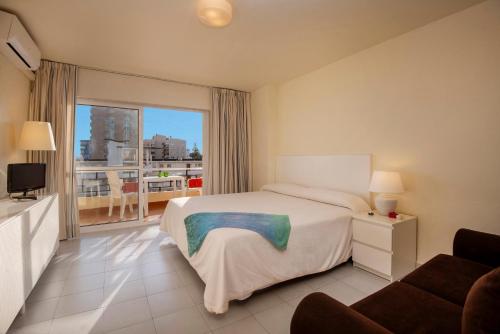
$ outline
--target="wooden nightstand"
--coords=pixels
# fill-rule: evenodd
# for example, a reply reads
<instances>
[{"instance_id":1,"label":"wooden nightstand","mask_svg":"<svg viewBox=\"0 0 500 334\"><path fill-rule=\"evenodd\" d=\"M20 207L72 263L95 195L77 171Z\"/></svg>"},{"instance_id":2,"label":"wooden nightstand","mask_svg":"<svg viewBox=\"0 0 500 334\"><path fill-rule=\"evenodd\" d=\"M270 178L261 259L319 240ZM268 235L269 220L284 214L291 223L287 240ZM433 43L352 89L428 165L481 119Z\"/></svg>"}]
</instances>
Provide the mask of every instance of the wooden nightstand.
<instances>
[{"instance_id":1,"label":"wooden nightstand","mask_svg":"<svg viewBox=\"0 0 500 334\"><path fill-rule=\"evenodd\" d=\"M417 218L413 216L403 215L403 218L398 220L375 214L371 216L366 213L353 214L353 250L352 259L355 266L373 273L391 281L398 280L416 268L416 242Z\"/></svg>"}]
</instances>

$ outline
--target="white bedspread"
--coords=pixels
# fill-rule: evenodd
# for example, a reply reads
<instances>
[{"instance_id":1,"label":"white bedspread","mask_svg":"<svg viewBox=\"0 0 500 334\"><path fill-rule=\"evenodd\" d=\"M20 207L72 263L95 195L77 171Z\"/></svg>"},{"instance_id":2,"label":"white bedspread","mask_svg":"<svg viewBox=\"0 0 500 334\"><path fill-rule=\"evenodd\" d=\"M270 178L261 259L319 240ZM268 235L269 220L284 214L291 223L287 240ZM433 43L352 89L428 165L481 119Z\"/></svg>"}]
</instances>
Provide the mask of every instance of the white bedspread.
<instances>
[{"instance_id":1,"label":"white bedspread","mask_svg":"<svg viewBox=\"0 0 500 334\"><path fill-rule=\"evenodd\" d=\"M204 303L207 310L216 313L223 313L227 311L229 301L236 299L242 300L248 298L254 291L297 277L327 270L347 260L350 256L352 248L351 242L352 234L351 222L352 210L342 207L266 191L248 193L171 199L162 218L160 228L172 236L183 254L205 283ZM281 214L290 215L291 231L287 250L279 251L268 241L256 233L248 230L232 228L221 228L210 231L198 253L189 258L188 254L187 239L184 218L196 212L225 212L223 211Z\"/></svg>"}]
</instances>

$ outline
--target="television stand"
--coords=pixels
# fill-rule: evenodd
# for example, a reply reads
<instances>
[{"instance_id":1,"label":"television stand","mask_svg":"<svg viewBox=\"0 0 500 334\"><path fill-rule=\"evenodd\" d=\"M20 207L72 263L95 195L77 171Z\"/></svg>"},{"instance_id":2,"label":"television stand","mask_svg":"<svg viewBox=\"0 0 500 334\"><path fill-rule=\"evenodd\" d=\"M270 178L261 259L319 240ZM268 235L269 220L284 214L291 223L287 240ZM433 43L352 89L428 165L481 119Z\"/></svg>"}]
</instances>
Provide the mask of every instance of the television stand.
<instances>
[{"instance_id":1,"label":"television stand","mask_svg":"<svg viewBox=\"0 0 500 334\"><path fill-rule=\"evenodd\" d=\"M23 195L15 196L11 197L12 199L16 199L20 201L23 200L37 200L37 196L34 194L28 195L27 192L24 192Z\"/></svg>"},{"instance_id":2,"label":"television stand","mask_svg":"<svg viewBox=\"0 0 500 334\"><path fill-rule=\"evenodd\" d=\"M58 194L39 195L37 201L24 201L20 202L9 199L0 199L0 299L1 303L0 314L0 333L6 333L23 305L49 264L59 245L59 223ZM60 237L65 237L64 231Z\"/></svg>"}]
</instances>

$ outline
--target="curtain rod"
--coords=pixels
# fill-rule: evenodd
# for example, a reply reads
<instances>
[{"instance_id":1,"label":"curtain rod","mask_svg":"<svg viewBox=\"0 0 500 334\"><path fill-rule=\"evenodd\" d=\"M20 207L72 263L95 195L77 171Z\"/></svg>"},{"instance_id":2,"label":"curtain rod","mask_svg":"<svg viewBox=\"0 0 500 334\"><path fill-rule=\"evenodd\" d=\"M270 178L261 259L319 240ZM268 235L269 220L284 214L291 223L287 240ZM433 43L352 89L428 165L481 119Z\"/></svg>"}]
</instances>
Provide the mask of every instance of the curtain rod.
<instances>
[{"instance_id":1,"label":"curtain rod","mask_svg":"<svg viewBox=\"0 0 500 334\"><path fill-rule=\"evenodd\" d=\"M126 76L130 76L135 77L148 79L161 81L166 82L179 84L212 89L210 88L215 88L224 89L249 93L248 91L238 90L229 88L213 86L206 85L180 81L151 76L131 73L104 69L95 67L80 65L57 61L52 60L43 58L42 60L58 63L76 66L81 69L83 69L108 73Z\"/></svg>"}]
</instances>

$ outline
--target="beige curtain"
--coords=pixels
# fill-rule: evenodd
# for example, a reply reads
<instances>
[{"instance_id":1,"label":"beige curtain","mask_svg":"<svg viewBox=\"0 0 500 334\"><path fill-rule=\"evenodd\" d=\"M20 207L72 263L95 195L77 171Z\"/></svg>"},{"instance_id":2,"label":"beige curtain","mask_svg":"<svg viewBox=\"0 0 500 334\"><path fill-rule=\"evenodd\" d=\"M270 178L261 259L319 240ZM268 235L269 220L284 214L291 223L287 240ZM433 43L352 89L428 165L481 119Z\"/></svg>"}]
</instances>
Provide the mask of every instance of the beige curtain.
<instances>
[{"instance_id":1,"label":"beige curtain","mask_svg":"<svg viewBox=\"0 0 500 334\"><path fill-rule=\"evenodd\" d=\"M212 108L209 119L209 146L207 190L209 194L219 194L243 192L250 191L252 182L251 177L251 127L250 94L245 92L218 88L212 88Z\"/></svg>"},{"instance_id":2,"label":"beige curtain","mask_svg":"<svg viewBox=\"0 0 500 334\"><path fill-rule=\"evenodd\" d=\"M36 72L35 81L30 95L29 120L51 122L56 146L56 152L40 151L28 151L28 162L42 162L47 164L47 175L45 193L59 193L60 233L60 239L73 238L78 237L79 231L77 208L76 186L73 161L73 151L75 100L77 76L77 66L59 63L43 60L40 67Z\"/></svg>"}]
</instances>

